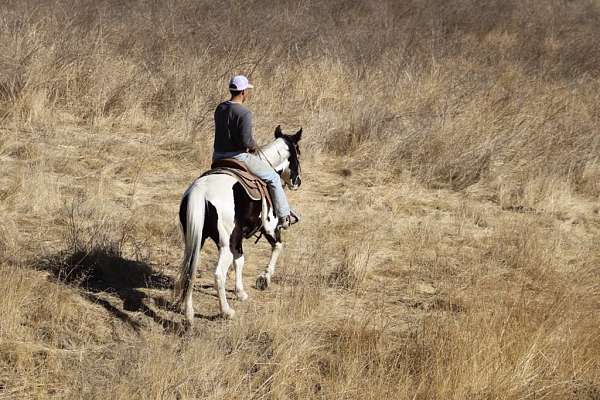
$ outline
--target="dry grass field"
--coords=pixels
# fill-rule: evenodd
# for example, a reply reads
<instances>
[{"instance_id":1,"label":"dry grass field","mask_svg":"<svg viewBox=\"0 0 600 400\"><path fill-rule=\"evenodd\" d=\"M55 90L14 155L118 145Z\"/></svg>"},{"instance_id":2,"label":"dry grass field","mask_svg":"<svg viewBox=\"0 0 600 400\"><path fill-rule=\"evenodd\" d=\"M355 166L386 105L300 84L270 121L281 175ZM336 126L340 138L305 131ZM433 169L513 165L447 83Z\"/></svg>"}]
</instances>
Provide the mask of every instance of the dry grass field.
<instances>
[{"instance_id":1,"label":"dry grass field","mask_svg":"<svg viewBox=\"0 0 600 400\"><path fill-rule=\"evenodd\" d=\"M3 0L0 9L0 399L582 399L600 400L600 14L598 0L417 0L247 1L165 0ZM211 269L217 256L212 242L206 245L194 294L197 318L193 330L183 331L183 316L170 308L171 289L184 251L177 219L179 201L188 184L209 166L212 149L212 114L217 103L226 97L226 82L233 73L246 73L256 85L249 106L255 114L255 136L267 144L277 123L288 132L303 126L303 186L288 197L305 219L285 233L286 244L272 287L262 293L251 286L270 253L266 242L247 242L245 280L251 299L244 303L231 300L238 313L233 321L219 319Z\"/></svg>"}]
</instances>

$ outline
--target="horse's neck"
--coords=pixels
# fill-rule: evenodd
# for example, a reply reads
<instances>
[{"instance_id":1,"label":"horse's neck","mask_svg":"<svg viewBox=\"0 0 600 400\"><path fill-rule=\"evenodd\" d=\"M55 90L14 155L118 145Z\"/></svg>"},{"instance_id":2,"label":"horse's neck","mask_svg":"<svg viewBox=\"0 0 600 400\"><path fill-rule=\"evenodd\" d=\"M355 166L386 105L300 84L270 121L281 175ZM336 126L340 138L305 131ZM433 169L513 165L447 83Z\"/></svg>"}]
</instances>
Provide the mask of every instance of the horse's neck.
<instances>
[{"instance_id":1,"label":"horse's neck","mask_svg":"<svg viewBox=\"0 0 600 400\"><path fill-rule=\"evenodd\" d=\"M275 166L280 165L283 161L283 152L279 150L282 145L283 139L279 138L267 145L262 148L261 151L263 154L263 156L271 165Z\"/></svg>"}]
</instances>

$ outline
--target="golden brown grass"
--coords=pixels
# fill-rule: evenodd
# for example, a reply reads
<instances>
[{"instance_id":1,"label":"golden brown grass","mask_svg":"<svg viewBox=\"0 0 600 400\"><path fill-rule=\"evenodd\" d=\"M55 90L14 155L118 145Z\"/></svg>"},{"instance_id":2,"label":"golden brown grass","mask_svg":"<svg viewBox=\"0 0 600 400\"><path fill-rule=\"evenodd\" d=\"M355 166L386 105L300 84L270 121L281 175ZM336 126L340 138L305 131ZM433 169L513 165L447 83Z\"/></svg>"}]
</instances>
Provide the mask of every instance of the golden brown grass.
<instances>
[{"instance_id":1,"label":"golden brown grass","mask_svg":"<svg viewBox=\"0 0 600 400\"><path fill-rule=\"evenodd\" d=\"M600 7L597 1L368 1L296 2L262 1L218 3L203 1L10 1L0 4L0 293L0 398L261 398L526 399L600 399L600 281L600 160L599 121ZM190 181L207 167L211 155L212 113L230 74L246 72L257 85L251 101L259 141L267 142L275 125L304 128L302 190L289 195L305 220L285 235L287 244L270 290L263 293L249 287L250 302L233 304L239 311L234 322L214 318L218 310L210 272L216 256L213 245L207 244L194 294L198 315L193 331L182 331L182 316L170 309L170 288L183 252L176 217L179 198ZM246 243L248 286L267 260L268 245Z\"/></svg>"}]
</instances>

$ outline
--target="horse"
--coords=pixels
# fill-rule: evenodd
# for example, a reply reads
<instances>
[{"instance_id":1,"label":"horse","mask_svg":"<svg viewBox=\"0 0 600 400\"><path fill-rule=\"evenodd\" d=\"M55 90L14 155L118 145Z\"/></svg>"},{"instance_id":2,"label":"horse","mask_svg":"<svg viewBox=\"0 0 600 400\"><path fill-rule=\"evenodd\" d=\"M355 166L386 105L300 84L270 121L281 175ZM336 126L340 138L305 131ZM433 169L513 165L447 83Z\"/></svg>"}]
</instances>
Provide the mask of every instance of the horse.
<instances>
[{"instance_id":1,"label":"horse","mask_svg":"<svg viewBox=\"0 0 600 400\"><path fill-rule=\"evenodd\" d=\"M214 271L215 286L217 290L221 314L224 318L232 318L236 313L229 305L226 298L225 285L227 274L232 262L235 266L235 292L238 300L245 301L249 298L243 286L242 274L244 265L244 256L242 243L245 236L258 231L264 236L271 246L272 251L266 268L257 278L255 287L264 291L270 284L277 260L282 251L283 245L280 231L277 227L278 220L265 198L259 201L250 199L242 185L233 177L222 173L198 177L186 190L180 203L179 216L185 244L185 249L179 277L175 286L175 299L190 326L193 322L194 312L192 297L193 287L201 251L206 238L211 238L217 246L219 251L218 261ZM280 175L285 186L292 190L296 190L301 186L300 151L298 143L302 136L302 129L291 135L285 135L278 125L274 131L275 140L257 151L259 157L272 166Z\"/></svg>"}]
</instances>

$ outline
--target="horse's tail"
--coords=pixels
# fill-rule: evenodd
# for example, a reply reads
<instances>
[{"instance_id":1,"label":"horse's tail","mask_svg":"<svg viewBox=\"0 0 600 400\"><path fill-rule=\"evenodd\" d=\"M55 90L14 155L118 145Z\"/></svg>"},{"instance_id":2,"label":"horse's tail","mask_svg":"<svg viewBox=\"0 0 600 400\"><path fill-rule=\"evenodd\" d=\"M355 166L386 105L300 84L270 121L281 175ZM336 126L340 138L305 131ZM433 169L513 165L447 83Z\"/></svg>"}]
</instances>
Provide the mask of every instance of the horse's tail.
<instances>
[{"instance_id":1,"label":"horse's tail","mask_svg":"<svg viewBox=\"0 0 600 400\"><path fill-rule=\"evenodd\" d=\"M206 204L204 191L196 186L192 186L188 191L182 200L180 207L180 218L184 235L185 245L184 257L178 279L176 283L174 297L177 304L184 302L191 295L196 274L197 264L200 258L202 233L205 217ZM185 307L187 311L187 305Z\"/></svg>"}]
</instances>

